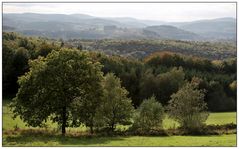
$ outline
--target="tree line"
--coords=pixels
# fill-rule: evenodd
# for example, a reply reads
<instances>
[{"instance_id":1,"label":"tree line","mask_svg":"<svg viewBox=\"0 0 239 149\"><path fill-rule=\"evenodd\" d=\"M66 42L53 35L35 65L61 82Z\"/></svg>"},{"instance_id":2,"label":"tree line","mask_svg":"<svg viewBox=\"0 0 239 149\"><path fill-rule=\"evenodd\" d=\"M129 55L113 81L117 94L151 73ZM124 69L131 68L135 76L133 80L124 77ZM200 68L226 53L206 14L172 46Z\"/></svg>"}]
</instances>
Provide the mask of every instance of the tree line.
<instances>
[{"instance_id":1,"label":"tree line","mask_svg":"<svg viewBox=\"0 0 239 149\"><path fill-rule=\"evenodd\" d=\"M114 55L108 56L103 53L95 52L89 52L89 56L91 57L93 62L98 62L102 64L101 70L103 74L112 73L121 80L121 84L128 92L128 96L132 101L134 108L138 108L144 100L154 96L163 106L167 105L171 95L176 92L189 81L199 83L199 89L205 90L205 94L204 101L207 103L209 111L236 111L236 58L224 60L214 60L214 61L202 58L198 58L167 52L159 52L151 55L142 60L138 60L133 58L127 58ZM27 61L36 59L40 56L45 57L52 51L57 51L62 48L69 46L62 41L57 41L41 38L23 37L14 33L3 33L3 96L6 97L11 95L15 95L19 88L17 83L18 77L28 72L30 67ZM78 46L79 52L82 48L82 46Z\"/></svg>"},{"instance_id":2,"label":"tree line","mask_svg":"<svg viewBox=\"0 0 239 149\"><path fill-rule=\"evenodd\" d=\"M10 106L13 112L15 119L18 115L28 126L39 127L43 127L48 120L58 123L61 128L62 135L65 135L67 127L78 127L82 124L90 128L90 132L94 133L96 129L103 131L109 130L113 133L118 124L125 125L131 125L131 131L145 131L162 129L162 122L165 115L165 111L174 119L179 122L183 129L191 131L196 131L202 128L208 116L207 106L204 100L204 94L203 90L198 89L198 83L192 82L187 82L176 92L171 95L167 106L163 106L154 96L144 100L136 110L133 106L132 101L128 96L128 92L125 88L121 86L121 80L112 73L103 74L101 70L102 65L98 62L94 62L88 52L81 51L74 49L61 48L53 51L45 57L39 57L29 62L29 71L27 72L18 79L19 87L18 91Z\"/></svg>"},{"instance_id":3,"label":"tree line","mask_svg":"<svg viewBox=\"0 0 239 149\"><path fill-rule=\"evenodd\" d=\"M73 39L66 41L67 44L76 47L80 44L87 50L97 50L102 51L108 54L116 54L124 56L137 58L141 59L146 57L149 55L158 51L167 51L189 55L206 58L212 60L217 60L217 59L221 60L229 58L233 58L236 57L236 46L234 43L224 42L206 42L192 41L170 40L155 40L151 39L135 40L120 40L112 39L92 40L76 39Z\"/></svg>"}]
</instances>

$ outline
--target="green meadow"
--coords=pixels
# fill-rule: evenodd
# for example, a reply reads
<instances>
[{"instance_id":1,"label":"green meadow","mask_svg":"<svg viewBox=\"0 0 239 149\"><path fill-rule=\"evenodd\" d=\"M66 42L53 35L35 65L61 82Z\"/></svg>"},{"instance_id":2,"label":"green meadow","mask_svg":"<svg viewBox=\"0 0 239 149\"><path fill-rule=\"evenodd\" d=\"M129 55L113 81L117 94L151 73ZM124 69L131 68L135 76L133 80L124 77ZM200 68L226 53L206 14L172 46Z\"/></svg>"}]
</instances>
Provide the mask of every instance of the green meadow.
<instances>
[{"instance_id":1,"label":"green meadow","mask_svg":"<svg viewBox=\"0 0 239 149\"><path fill-rule=\"evenodd\" d=\"M87 130L87 128L83 126L78 128L68 128L66 132L71 134L64 137L61 136L60 133L51 133L51 131L57 132L57 124L47 122L47 128L36 128L32 128L25 126L24 122L18 117L16 119L12 119L12 113L8 105L10 101L3 101L3 146L236 146L236 134L223 135L207 136L169 136L165 137L161 136L131 136L103 137L93 136L89 137L73 134L80 134ZM211 113L206 123L209 124L218 124L218 125L230 123L236 123L236 112L223 112L221 113ZM179 127L178 123L166 117L163 122L163 127L166 129ZM127 129L127 127L119 126L117 128L122 130ZM44 129L48 132L44 133ZM36 132L38 130L42 133Z\"/></svg>"}]
</instances>

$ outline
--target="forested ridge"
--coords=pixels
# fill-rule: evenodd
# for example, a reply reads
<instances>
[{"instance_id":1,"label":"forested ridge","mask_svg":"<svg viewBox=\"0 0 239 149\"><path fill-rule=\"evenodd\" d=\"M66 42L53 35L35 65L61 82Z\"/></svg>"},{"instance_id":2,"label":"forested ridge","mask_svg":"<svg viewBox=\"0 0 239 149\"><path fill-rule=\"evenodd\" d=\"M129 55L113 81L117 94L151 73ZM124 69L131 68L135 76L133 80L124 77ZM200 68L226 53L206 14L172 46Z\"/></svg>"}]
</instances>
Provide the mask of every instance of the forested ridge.
<instances>
[{"instance_id":1,"label":"forested ridge","mask_svg":"<svg viewBox=\"0 0 239 149\"><path fill-rule=\"evenodd\" d=\"M140 59L144 58L156 52L168 51L172 52L186 55L206 58L212 60L221 60L231 58L236 58L236 47L234 43L226 42L205 42L193 41L171 40L156 40L152 39L132 40L115 40L113 39L95 40L71 39L66 41L67 45L73 47L78 47L80 46L87 50L97 50L112 55L117 54L115 55L120 55L126 57L132 57Z\"/></svg>"},{"instance_id":2,"label":"forested ridge","mask_svg":"<svg viewBox=\"0 0 239 149\"><path fill-rule=\"evenodd\" d=\"M18 89L17 81L19 77L29 71L29 66L28 61L36 59L40 56L45 57L52 51L58 51L62 48L66 47L74 48L80 50L88 50L89 55L94 61L99 62L103 65L102 70L104 74L111 72L115 74L121 81L122 86L129 92L128 97L130 97L135 108L139 106L144 100L154 96L163 106L167 105L172 94L177 92L186 82L197 83L200 89L205 90L205 101L208 105L209 111L236 111L236 105L236 51L234 46L229 44L213 43L203 43L172 41L156 41L152 40L142 41L132 41L128 42L104 40L86 40L78 42L75 40L64 41L60 40L52 40L44 38L34 37L24 37L15 33L3 33L3 97L11 96L15 96ZM140 49L136 51L146 52L148 54L141 56L135 56L141 59L136 59L134 56L124 57L118 55L127 55L131 49ZM162 50L157 51L157 45L164 45ZM143 50L146 45L146 49L150 44L150 51ZM104 51L109 51L104 53Z\"/></svg>"}]
</instances>

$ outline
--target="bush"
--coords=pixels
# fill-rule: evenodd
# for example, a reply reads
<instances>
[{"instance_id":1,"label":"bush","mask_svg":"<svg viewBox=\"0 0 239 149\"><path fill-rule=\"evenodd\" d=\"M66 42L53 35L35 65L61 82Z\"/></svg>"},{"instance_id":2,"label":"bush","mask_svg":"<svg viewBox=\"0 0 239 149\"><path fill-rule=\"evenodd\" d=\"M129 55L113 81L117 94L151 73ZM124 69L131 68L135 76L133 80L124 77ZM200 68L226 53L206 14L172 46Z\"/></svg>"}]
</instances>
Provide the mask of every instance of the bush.
<instances>
[{"instance_id":1,"label":"bush","mask_svg":"<svg viewBox=\"0 0 239 149\"><path fill-rule=\"evenodd\" d=\"M164 110L162 105L158 102L156 100L154 96L153 96L147 100L144 100L138 109L134 117L134 122L132 128L136 130L139 129L137 130L147 131L155 129L156 130L162 127L162 122L164 115Z\"/></svg>"}]
</instances>

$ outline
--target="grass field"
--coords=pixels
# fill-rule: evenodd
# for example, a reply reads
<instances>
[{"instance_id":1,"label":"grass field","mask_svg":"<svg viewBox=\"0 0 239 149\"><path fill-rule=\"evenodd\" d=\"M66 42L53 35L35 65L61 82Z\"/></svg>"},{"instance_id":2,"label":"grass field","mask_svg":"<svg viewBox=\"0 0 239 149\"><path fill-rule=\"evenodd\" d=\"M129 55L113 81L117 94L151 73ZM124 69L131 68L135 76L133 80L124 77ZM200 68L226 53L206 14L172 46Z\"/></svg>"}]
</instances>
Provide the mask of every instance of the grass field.
<instances>
[{"instance_id":1,"label":"grass field","mask_svg":"<svg viewBox=\"0 0 239 149\"><path fill-rule=\"evenodd\" d=\"M62 137L59 135L30 134L24 133L26 134L3 134L3 145L6 146L236 146L236 134L216 136L180 136L158 137L143 137L139 136L119 137L90 137L92 138L70 136ZM10 130L17 129L15 128L28 129L25 125L20 119L19 117L14 120L11 118L12 114L8 106L7 107L8 102L4 101L3 106L3 132ZM236 112L224 112L222 113L211 113L206 123L209 124L219 124L236 123ZM163 128L173 128L178 126L178 123L166 117L163 123ZM84 126L79 128L68 128L66 132L76 132L85 131L86 129ZM49 129L56 129L58 125L48 122ZM119 126L120 130L124 127Z\"/></svg>"},{"instance_id":2,"label":"grass field","mask_svg":"<svg viewBox=\"0 0 239 149\"><path fill-rule=\"evenodd\" d=\"M121 137L94 137L90 138L70 137L64 137L64 138L60 136L48 137L40 135L36 136L19 136L3 137L3 146L236 146L236 136L234 133L233 135L211 136L181 136L159 137L143 137L139 136Z\"/></svg>"}]
</instances>

